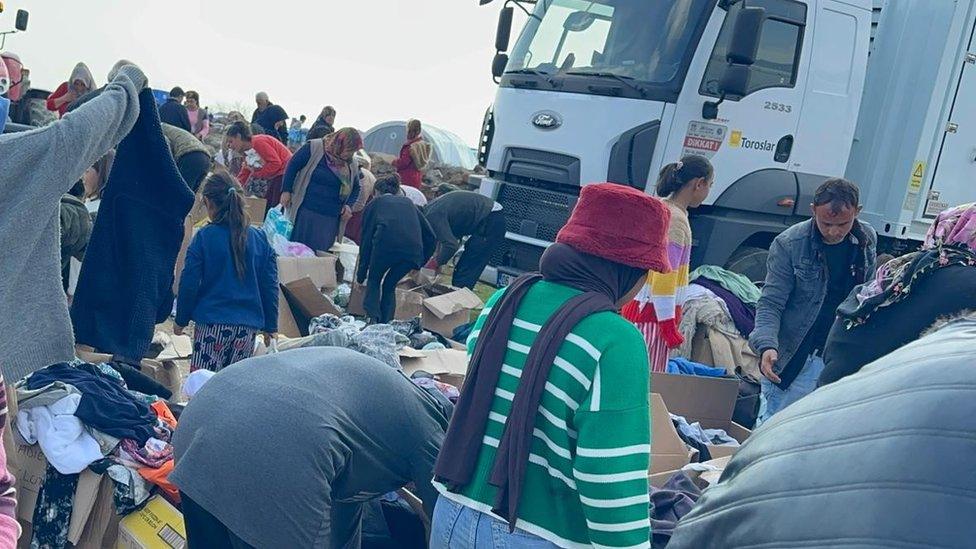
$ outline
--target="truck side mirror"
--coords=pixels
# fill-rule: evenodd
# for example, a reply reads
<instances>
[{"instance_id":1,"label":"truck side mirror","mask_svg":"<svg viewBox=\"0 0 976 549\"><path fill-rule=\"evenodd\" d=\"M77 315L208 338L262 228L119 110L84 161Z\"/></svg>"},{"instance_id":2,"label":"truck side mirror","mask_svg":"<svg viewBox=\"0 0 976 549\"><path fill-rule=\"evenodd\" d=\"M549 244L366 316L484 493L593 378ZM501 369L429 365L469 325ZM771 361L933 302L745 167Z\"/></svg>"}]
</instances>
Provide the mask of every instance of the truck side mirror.
<instances>
[{"instance_id":1,"label":"truck side mirror","mask_svg":"<svg viewBox=\"0 0 976 549\"><path fill-rule=\"evenodd\" d=\"M499 52L493 57L492 68L492 75L497 80L501 78L504 73L510 57L505 53Z\"/></svg>"},{"instance_id":2,"label":"truck side mirror","mask_svg":"<svg viewBox=\"0 0 976 549\"><path fill-rule=\"evenodd\" d=\"M496 33L495 45L496 51L503 52L508 50L513 22L514 8L510 7L504 7L500 13Z\"/></svg>"},{"instance_id":3,"label":"truck side mirror","mask_svg":"<svg viewBox=\"0 0 976 549\"><path fill-rule=\"evenodd\" d=\"M25 10L18 10L16 14L15 27L18 31L26 31L28 26L29 13Z\"/></svg>"},{"instance_id":4,"label":"truck side mirror","mask_svg":"<svg viewBox=\"0 0 976 549\"><path fill-rule=\"evenodd\" d=\"M762 28L765 17L765 8L743 8L737 17L732 36L727 52L727 61L734 64L749 66L755 63L762 32Z\"/></svg>"},{"instance_id":5,"label":"truck side mirror","mask_svg":"<svg viewBox=\"0 0 976 549\"><path fill-rule=\"evenodd\" d=\"M713 120L717 118L720 104L724 101L727 96L740 97L747 95L751 74L750 67L755 63L760 42L765 14L765 8L743 8L737 17L726 55L728 64L719 83L720 100L716 102L705 102L702 111L702 117L706 120Z\"/></svg>"}]
</instances>

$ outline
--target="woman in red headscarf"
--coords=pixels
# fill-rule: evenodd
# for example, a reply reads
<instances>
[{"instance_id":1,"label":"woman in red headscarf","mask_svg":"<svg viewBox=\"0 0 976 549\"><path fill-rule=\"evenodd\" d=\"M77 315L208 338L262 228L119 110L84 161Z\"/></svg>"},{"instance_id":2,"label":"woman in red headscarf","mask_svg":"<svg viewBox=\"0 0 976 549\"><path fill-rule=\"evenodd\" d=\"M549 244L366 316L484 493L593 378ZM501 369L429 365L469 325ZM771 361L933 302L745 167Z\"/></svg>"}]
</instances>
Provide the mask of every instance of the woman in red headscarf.
<instances>
[{"instance_id":1,"label":"woman in red headscarf","mask_svg":"<svg viewBox=\"0 0 976 549\"><path fill-rule=\"evenodd\" d=\"M344 128L321 139L310 140L297 151L289 163L285 172L281 202L294 225L291 241L302 243L317 251L328 251L336 241L341 220L347 220L352 214L351 206L358 200L360 192L360 172L353 158L355 153L363 147L363 140L359 131L352 128Z\"/></svg>"}]
</instances>

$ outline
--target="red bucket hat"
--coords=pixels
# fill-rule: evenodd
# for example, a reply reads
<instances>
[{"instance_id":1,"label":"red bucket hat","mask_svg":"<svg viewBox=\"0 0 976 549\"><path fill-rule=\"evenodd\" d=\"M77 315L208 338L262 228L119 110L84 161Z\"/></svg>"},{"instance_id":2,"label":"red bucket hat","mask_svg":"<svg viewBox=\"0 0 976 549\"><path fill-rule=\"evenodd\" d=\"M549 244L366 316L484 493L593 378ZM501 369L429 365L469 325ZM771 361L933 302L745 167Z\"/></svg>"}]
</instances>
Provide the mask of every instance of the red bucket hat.
<instances>
[{"instance_id":1,"label":"red bucket hat","mask_svg":"<svg viewBox=\"0 0 976 549\"><path fill-rule=\"evenodd\" d=\"M566 226L559 232L556 241L570 246L579 251L625 265L663 273L671 270L666 247L670 218L670 212L663 202L633 188L613 183L588 184L582 188L579 200Z\"/></svg>"}]
</instances>

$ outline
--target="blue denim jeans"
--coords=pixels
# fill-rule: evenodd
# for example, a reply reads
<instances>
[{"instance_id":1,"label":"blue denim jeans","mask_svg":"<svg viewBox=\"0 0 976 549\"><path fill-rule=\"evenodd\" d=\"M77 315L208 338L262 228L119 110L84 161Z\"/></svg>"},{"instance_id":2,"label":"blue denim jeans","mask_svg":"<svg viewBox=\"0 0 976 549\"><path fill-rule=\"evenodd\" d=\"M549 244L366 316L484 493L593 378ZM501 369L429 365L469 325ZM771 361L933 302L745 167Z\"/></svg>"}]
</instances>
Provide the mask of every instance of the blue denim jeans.
<instances>
[{"instance_id":1,"label":"blue denim jeans","mask_svg":"<svg viewBox=\"0 0 976 549\"><path fill-rule=\"evenodd\" d=\"M786 391L764 378L761 381L760 407L756 424L757 428L774 415L812 392L817 388L817 384L825 365L822 357L810 355L802 369Z\"/></svg>"},{"instance_id":2,"label":"blue denim jeans","mask_svg":"<svg viewBox=\"0 0 976 549\"><path fill-rule=\"evenodd\" d=\"M538 549L550 549L558 546L539 537L519 529L510 534L508 524L492 516L462 505L442 496L437 501L433 515L431 528L430 549L513 549L517 548Z\"/></svg>"}]
</instances>

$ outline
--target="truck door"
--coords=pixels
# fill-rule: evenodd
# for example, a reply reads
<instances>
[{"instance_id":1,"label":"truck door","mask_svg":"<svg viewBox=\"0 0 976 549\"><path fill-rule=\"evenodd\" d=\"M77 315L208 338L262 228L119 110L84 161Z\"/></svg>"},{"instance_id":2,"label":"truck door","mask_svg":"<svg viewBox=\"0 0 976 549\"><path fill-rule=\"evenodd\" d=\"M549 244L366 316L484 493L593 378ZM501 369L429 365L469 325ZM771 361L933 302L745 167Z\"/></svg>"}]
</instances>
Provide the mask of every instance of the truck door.
<instances>
[{"instance_id":1,"label":"truck door","mask_svg":"<svg viewBox=\"0 0 976 549\"><path fill-rule=\"evenodd\" d=\"M751 0L734 4L727 12L718 7L701 43L706 44L707 36L716 36L713 48L699 48L677 105L664 162L671 162L686 154L699 154L711 158L716 170L715 185L708 202L717 206L781 215L792 215L797 192L796 178L790 172L794 141L799 123L808 62L804 54L812 37L806 31L808 5L804 2L793 0ZM744 4L749 7L763 7L766 11L759 47L746 95L742 97L725 97L716 120L703 120L702 113L703 103L719 99L718 85L727 65L726 52L733 33L737 16Z\"/></svg>"},{"instance_id":2,"label":"truck door","mask_svg":"<svg viewBox=\"0 0 976 549\"><path fill-rule=\"evenodd\" d=\"M922 217L930 220L949 207L976 201L976 188L973 183L976 172L976 98L976 40L970 30L968 53L960 62L962 66L958 85L945 132Z\"/></svg>"}]
</instances>

